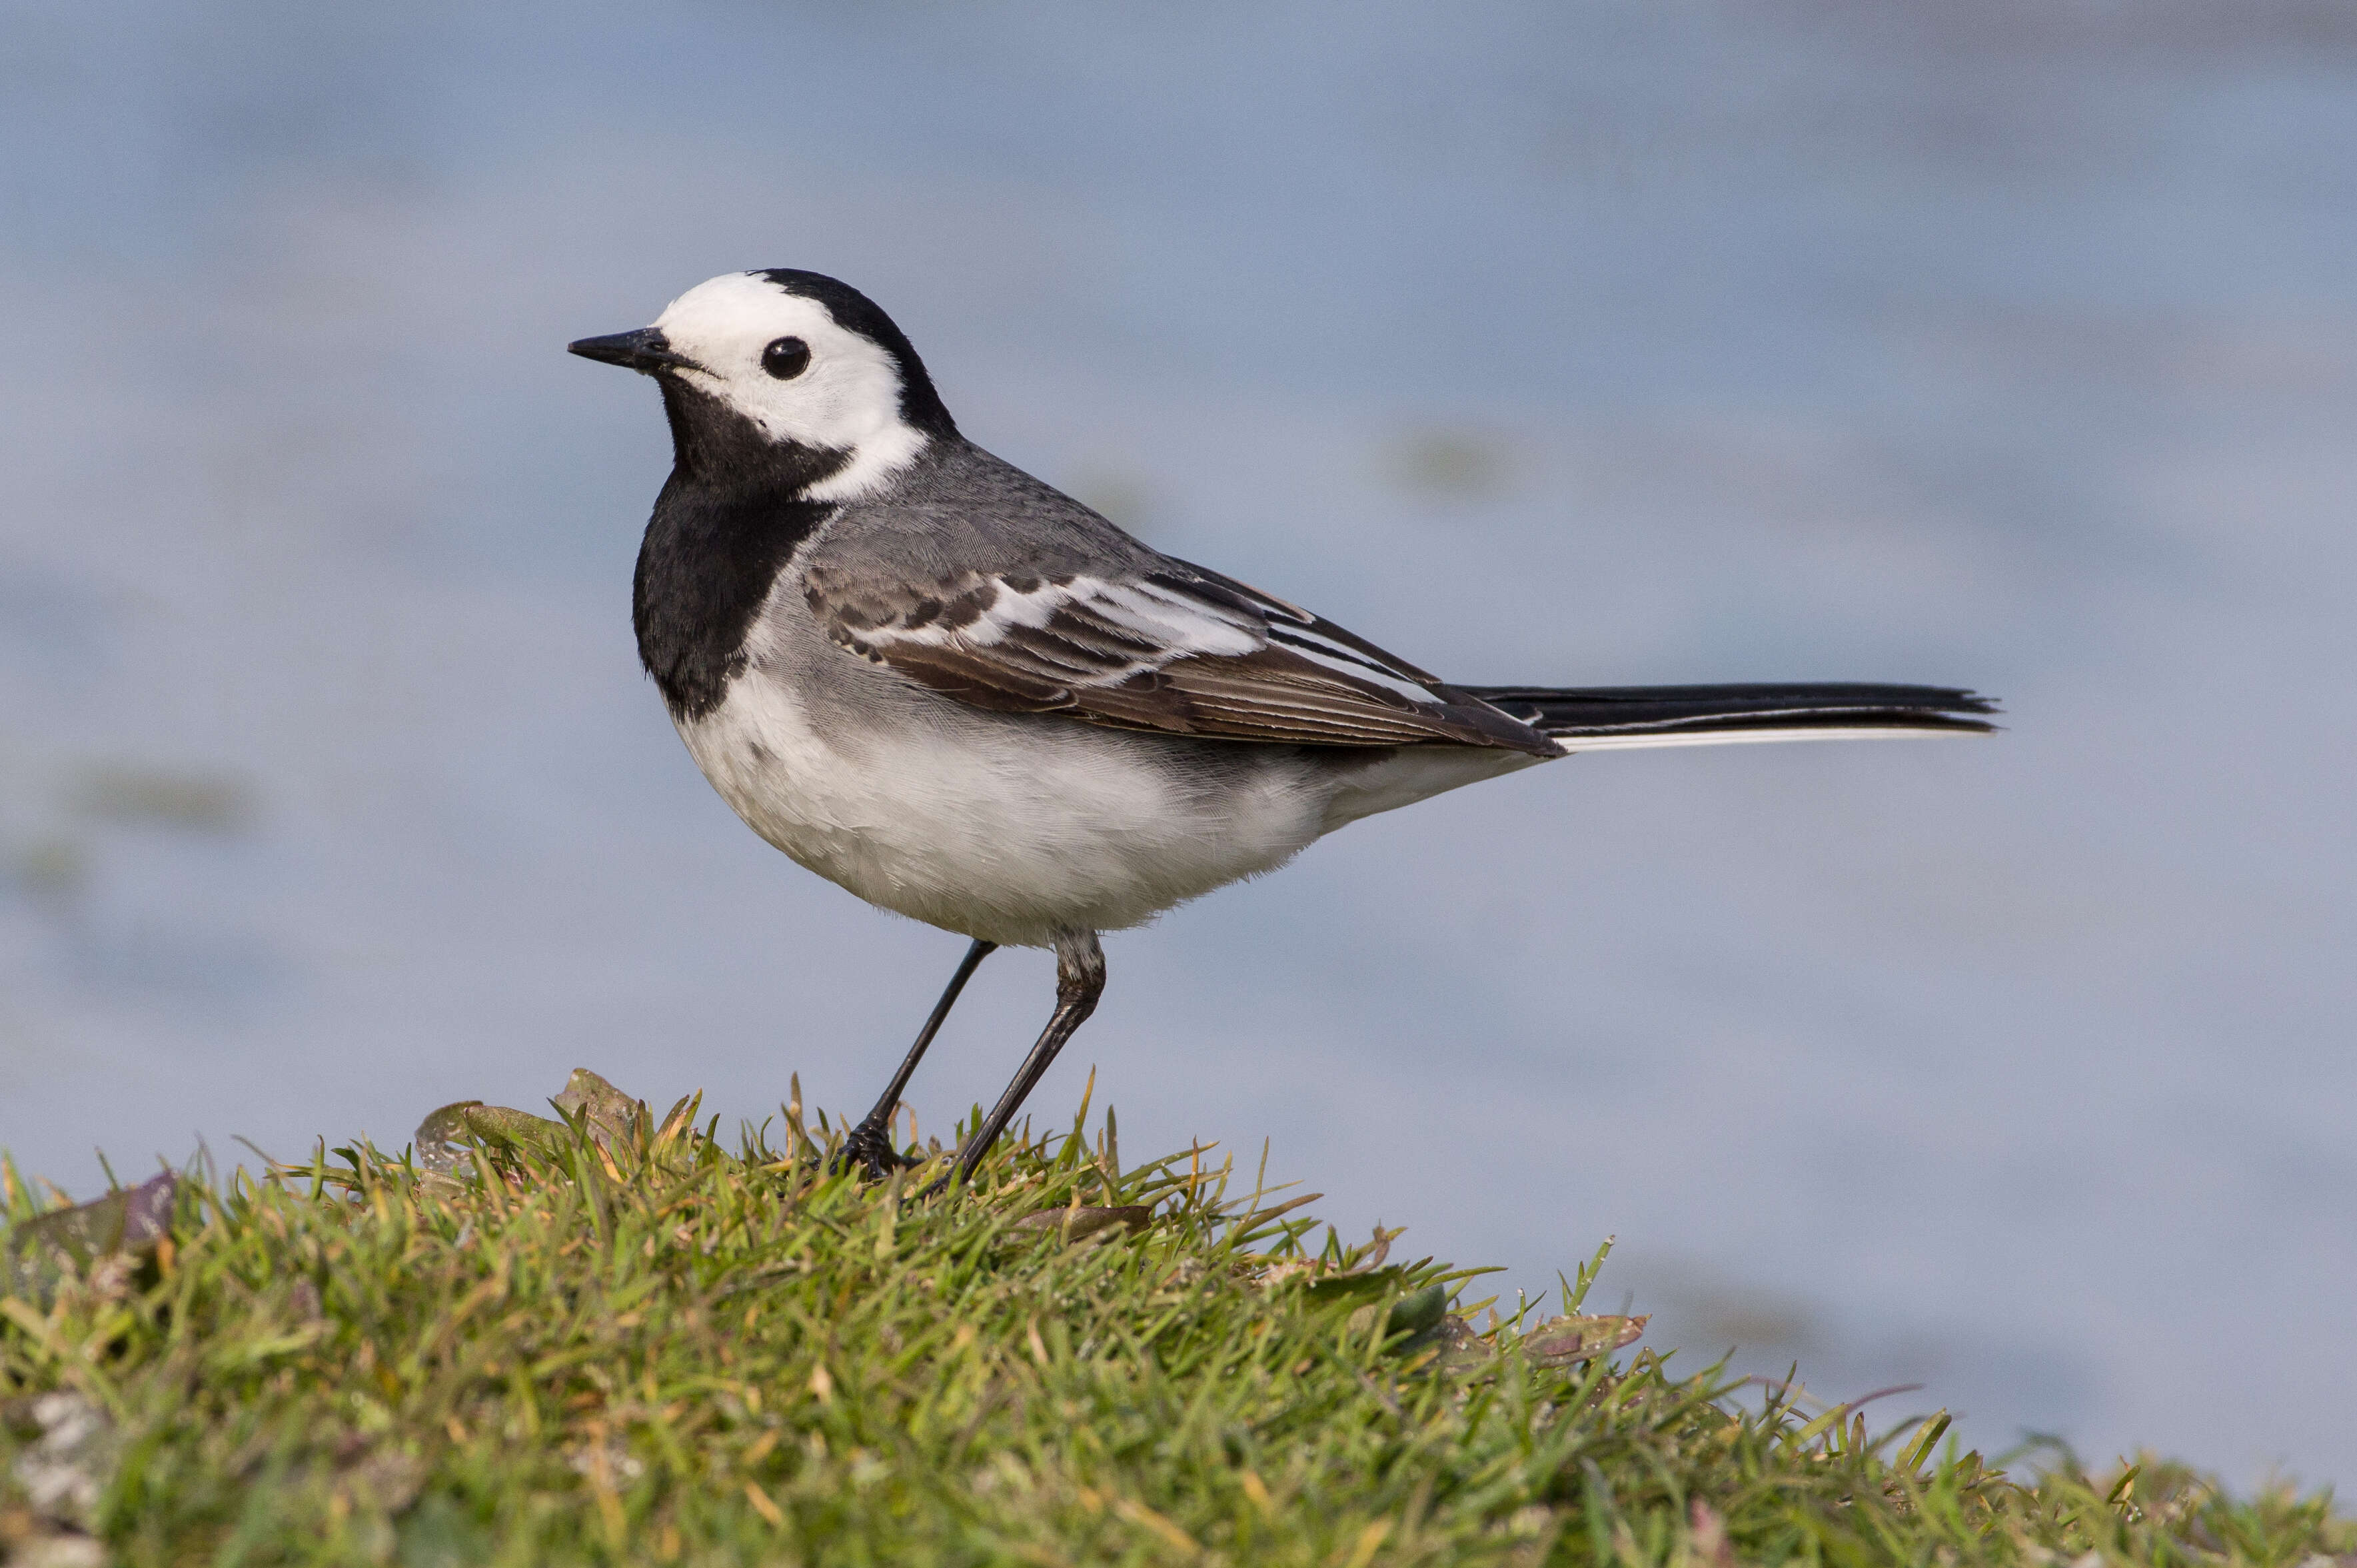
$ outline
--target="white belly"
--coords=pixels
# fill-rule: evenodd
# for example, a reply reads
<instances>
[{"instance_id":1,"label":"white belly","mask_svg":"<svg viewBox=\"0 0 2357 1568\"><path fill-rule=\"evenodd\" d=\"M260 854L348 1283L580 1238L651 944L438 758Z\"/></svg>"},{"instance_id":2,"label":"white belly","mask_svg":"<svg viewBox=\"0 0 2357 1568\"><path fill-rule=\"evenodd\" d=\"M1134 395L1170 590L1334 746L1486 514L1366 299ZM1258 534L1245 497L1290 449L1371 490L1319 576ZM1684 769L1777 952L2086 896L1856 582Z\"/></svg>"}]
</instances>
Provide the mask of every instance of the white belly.
<instances>
[{"instance_id":1,"label":"white belly","mask_svg":"<svg viewBox=\"0 0 2357 1568\"><path fill-rule=\"evenodd\" d=\"M679 727L701 770L740 817L793 860L874 904L952 930L1007 945L1045 946L1059 929L1121 929L1227 883L1279 866L1323 832L1329 788L1278 747L1226 766L1213 789L1182 772L1188 742L1111 731L1064 719L1020 720L930 704L831 735L784 685L756 670L736 680L717 711Z\"/></svg>"}]
</instances>

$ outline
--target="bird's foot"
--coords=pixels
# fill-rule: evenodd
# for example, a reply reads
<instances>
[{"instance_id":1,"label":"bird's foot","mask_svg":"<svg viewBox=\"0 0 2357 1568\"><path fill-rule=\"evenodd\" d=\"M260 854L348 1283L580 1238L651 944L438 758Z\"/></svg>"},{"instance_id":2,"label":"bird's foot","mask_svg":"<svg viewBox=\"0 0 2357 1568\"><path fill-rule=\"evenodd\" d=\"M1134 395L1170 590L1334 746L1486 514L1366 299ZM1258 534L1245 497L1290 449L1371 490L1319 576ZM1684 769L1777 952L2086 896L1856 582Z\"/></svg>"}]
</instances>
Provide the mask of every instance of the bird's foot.
<instances>
[{"instance_id":1,"label":"bird's foot","mask_svg":"<svg viewBox=\"0 0 2357 1568\"><path fill-rule=\"evenodd\" d=\"M851 1131L835 1160L836 1170L857 1168L869 1182L886 1181L895 1170L909 1168L922 1163L893 1148L888 1125L863 1122Z\"/></svg>"}]
</instances>

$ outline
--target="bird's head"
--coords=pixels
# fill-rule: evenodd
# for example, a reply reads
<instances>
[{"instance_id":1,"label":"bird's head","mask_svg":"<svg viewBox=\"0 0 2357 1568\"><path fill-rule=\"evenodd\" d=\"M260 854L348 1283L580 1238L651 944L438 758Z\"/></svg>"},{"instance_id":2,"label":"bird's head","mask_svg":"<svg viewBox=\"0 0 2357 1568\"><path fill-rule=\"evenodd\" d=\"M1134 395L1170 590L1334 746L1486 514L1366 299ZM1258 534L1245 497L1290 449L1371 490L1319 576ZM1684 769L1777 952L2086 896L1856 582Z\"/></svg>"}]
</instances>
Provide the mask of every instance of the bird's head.
<instances>
[{"instance_id":1,"label":"bird's head","mask_svg":"<svg viewBox=\"0 0 2357 1568\"><path fill-rule=\"evenodd\" d=\"M955 426L911 344L888 316L856 289L818 273L774 269L720 275L680 295L648 328L572 342L569 352L651 374L662 386L682 467L781 465L799 477L796 492L812 500L848 500L880 487L936 440L955 436Z\"/></svg>"}]
</instances>

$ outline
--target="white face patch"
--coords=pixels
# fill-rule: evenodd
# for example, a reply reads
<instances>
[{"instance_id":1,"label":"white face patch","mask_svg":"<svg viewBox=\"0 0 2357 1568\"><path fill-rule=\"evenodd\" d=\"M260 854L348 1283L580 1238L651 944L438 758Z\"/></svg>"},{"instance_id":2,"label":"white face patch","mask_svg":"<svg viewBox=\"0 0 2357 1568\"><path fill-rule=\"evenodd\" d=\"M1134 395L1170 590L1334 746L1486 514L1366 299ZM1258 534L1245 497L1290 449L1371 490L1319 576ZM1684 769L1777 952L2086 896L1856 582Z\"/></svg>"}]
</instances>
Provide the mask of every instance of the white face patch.
<instances>
[{"instance_id":1,"label":"white face patch","mask_svg":"<svg viewBox=\"0 0 2357 1568\"><path fill-rule=\"evenodd\" d=\"M901 376L892 356L872 340L836 324L823 304L791 293L757 274L740 273L713 278L674 299L654 323L673 349L701 368L677 371L685 382L717 398L776 439L852 454L845 468L804 493L813 500L849 500L875 489L918 456L931 438L901 418ZM791 379L780 380L762 367L763 349L780 338L799 338L809 349L808 367Z\"/></svg>"}]
</instances>

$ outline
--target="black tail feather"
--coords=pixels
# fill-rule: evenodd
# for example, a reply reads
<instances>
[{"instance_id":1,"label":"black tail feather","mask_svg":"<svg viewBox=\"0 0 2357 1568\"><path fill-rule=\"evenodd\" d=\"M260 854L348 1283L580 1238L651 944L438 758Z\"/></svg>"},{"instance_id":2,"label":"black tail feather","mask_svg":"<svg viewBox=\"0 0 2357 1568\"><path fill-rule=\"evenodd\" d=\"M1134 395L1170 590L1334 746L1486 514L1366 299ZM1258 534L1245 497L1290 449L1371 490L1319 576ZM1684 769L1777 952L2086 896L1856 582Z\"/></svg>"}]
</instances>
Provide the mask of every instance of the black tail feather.
<instances>
[{"instance_id":1,"label":"black tail feather","mask_svg":"<svg viewBox=\"0 0 2357 1568\"><path fill-rule=\"evenodd\" d=\"M1899 732L1986 733L1997 727L1977 716L1996 713L1993 703L1968 691L1915 685L1832 683L1746 684L1566 689L1523 687L1463 687L1465 693L1490 703L1556 739L1643 744L1649 736L1668 742L1681 736L1764 732L1803 735L1810 731L1886 730Z\"/></svg>"}]
</instances>

